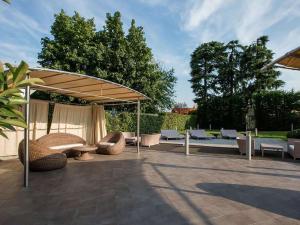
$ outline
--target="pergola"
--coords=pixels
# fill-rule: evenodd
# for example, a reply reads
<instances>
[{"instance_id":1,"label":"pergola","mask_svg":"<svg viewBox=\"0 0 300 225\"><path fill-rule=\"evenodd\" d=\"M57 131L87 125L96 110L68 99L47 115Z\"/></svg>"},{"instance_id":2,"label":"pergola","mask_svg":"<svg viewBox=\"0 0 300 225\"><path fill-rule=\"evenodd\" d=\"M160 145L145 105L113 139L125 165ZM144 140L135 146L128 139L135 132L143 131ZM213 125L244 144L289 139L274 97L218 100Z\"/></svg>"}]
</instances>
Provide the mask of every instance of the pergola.
<instances>
[{"instance_id":1,"label":"pergola","mask_svg":"<svg viewBox=\"0 0 300 225\"><path fill-rule=\"evenodd\" d=\"M261 69L263 70L275 65L275 67L279 68L295 70L300 70L300 46L288 52L282 56L270 63Z\"/></svg>"},{"instance_id":2,"label":"pergola","mask_svg":"<svg viewBox=\"0 0 300 225\"><path fill-rule=\"evenodd\" d=\"M32 86L27 86L25 89L25 97L28 102L25 107L25 120L27 124L27 127L24 131L25 148L24 161L24 186L28 187L29 167L29 156L28 152L29 146L29 139L30 121L29 117L30 113L30 109L29 105L30 99L30 89L38 90L66 95L86 100L91 103L100 104L137 104L137 140L140 138L140 100L150 99L148 97L141 93L125 86L113 82L98 78L77 73L41 68L31 68L26 78L39 78L43 80L44 84L36 84ZM137 143L137 153L140 152L139 140Z\"/></svg>"}]
</instances>

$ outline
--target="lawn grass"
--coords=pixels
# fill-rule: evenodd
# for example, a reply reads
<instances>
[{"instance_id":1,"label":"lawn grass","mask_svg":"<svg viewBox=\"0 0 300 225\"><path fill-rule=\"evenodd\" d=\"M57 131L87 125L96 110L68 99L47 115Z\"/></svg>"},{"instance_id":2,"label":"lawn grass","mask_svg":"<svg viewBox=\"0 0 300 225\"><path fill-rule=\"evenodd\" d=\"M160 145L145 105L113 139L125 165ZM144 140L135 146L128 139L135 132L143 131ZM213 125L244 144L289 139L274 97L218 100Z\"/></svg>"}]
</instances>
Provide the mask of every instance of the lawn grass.
<instances>
[{"instance_id":1,"label":"lawn grass","mask_svg":"<svg viewBox=\"0 0 300 225\"><path fill-rule=\"evenodd\" d=\"M288 131L258 131L258 136L256 137L263 138L272 138L284 140L286 141L287 139L287 135ZM220 130L206 130L207 134L214 135L218 135L220 138ZM245 135L245 131L239 131L237 132L241 135ZM253 137L255 137L255 133L253 130L251 133L252 138ZM185 131L178 131L182 134L185 135Z\"/></svg>"},{"instance_id":2,"label":"lawn grass","mask_svg":"<svg viewBox=\"0 0 300 225\"><path fill-rule=\"evenodd\" d=\"M258 137L265 138L274 138L278 139L287 140L287 135L288 131L258 131ZM253 136L256 134L254 133L251 135Z\"/></svg>"},{"instance_id":3,"label":"lawn grass","mask_svg":"<svg viewBox=\"0 0 300 225\"><path fill-rule=\"evenodd\" d=\"M265 138L273 138L278 139L287 140L287 135L288 131L258 131L258 136L256 137ZM220 134L220 131L218 130L207 130L207 134L208 133L212 135L216 134ZM255 132L251 132L251 136L255 137ZM246 133L244 131L240 131L237 133L244 134Z\"/></svg>"}]
</instances>

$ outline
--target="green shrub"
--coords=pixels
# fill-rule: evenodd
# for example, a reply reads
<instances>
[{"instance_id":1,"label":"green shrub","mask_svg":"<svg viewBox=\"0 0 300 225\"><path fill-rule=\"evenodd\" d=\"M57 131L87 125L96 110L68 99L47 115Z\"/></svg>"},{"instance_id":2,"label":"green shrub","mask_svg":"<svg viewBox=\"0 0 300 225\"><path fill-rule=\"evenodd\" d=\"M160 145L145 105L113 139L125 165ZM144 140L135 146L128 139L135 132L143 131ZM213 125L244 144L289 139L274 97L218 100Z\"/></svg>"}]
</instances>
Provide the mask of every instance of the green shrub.
<instances>
[{"instance_id":1,"label":"green shrub","mask_svg":"<svg viewBox=\"0 0 300 225\"><path fill-rule=\"evenodd\" d=\"M287 137L289 138L293 138L300 139L300 129L296 129L296 130L288 132Z\"/></svg>"},{"instance_id":2,"label":"green shrub","mask_svg":"<svg viewBox=\"0 0 300 225\"><path fill-rule=\"evenodd\" d=\"M140 133L155 133L160 132L161 129L176 129L180 131L185 131L183 130L188 129L191 127L196 127L196 115L183 115L172 113L150 114L146 114L142 113L140 123ZM136 125L137 117L136 113L127 113L129 112L115 113L108 111L106 113L106 124L108 132L115 131L127 131L136 132Z\"/></svg>"}]
</instances>

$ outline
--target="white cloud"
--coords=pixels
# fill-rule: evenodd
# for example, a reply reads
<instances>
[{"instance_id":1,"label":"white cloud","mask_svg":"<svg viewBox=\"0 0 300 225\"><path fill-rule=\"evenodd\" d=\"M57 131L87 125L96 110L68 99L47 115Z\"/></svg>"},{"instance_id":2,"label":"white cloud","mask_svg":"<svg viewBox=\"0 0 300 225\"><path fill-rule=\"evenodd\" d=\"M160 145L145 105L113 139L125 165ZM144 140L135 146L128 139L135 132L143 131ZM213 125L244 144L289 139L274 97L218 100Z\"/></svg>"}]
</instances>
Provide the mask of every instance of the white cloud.
<instances>
[{"instance_id":1,"label":"white cloud","mask_svg":"<svg viewBox=\"0 0 300 225\"><path fill-rule=\"evenodd\" d=\"M40 35L48 33L48 31L41 26L38 22L31 17L13 8L9 9L6 9L5 15L1 16L0 19L0 25L6 27L7 27L17 32L21 29L22 30L29 34L33 37L37 39L40 39Z\"/></svg>"},{"instance_id":2,"label":"white cloud","mask_svg":"<svg viewBox=\"0 0 300 225\"><path fill-rule=\"evenodd\" d=\"M184 58L177 55L166 52L158 52L158 54L156 54L158 61L165 65L167 69L169 69L174 68L176 75L182 77L188 77L189 75L190 69L189 65L188 60L184 59Z\"/></svg>"},{"instance_id":3,"label":"white cloud","mask_svg":"<svg viewBox=\"0 0 300 225\"><path fill-rule=\"evenodd\" d=\"M246 1L242 9L242 13L239 18L240 18L238 25L234 28L237 38L243 43L248 43L254 40L259 36L264 34L265 31L277 23L288 17L294 9L294 8L297 3L289 4L284 3L279 7L274 7L273 1L269 0L259 1L255 0L253 1Z\"/></svg>"},{"instance_id":4,"label":"white cloud","mask_svg":"<svg viewBox=\"0 0 300 225\"><path fill-rule=\"evenodd\" d=\"M33 47L22 45L15 44L9 43L0 43L1 54L1 58L0 61L4 62L8 62L12 64L18 64L21 60L25 60L30 66L36 66L36 60L37 52L38 50L33 48Z\"/></svg>"},{"instance_id":5,"label":"white cloud","mask_svg":"<svg viewBox=\"0 0 300 225\"><path fill-rule=\"evenodd\" d=\"M72 15L73 15L74 11L80 12L79 13L79 14L87 19L94 18L95 23L98 29L104 25L105 15L106 11L104 10L103 3L98 1L87 1L77 0L75 4L73 0L63 0L61 1L47 1L43 2L43 6L45 10L47 10L48 14L52 16L53 18L53 15L59 13L61 9L65 10L67 14ZM104 4L108 4L111 2L109 1L108 1Z\"/></svg>"},{"instance_id":6,"label":"white cloud","mask_svg":"<svg viewBox=\"0 0 300 225\"><path fill-rule=\"evenodd\" d=\"M187 4L186 9L188 10L183 14L184 22L184 28L188 31L190 31L198 27L204 22L209 19L210 19L210 16L217 12L222 6L229 3L229 1L219 0L205 0L203 1L194 1L191 3Z\"/></svg>"},{"instance_id":7,"label":"white cloud","mask_svg":"<svg viewBox=\"0 0 300 225\"><path fill-rule=\"evenodd\" d=\"M291 50L299 46L299 42L298 42L300 34L300 28L298 27L295 28L285 33L284 37L280 35L279 37L279 35L275 37L270 42L270 48L275 52L275 56L273 57L277 58Z\"/></svg>"},{"instance_id":8,"label":"white cloud","mask_svg":"<svg viewBox=\"0 0 300 225\"><path fill-rule=\"evenodd\" d=\"M282 74L280 78L282 80L286 82L283 88L286 90L289 90L294 89L296 91L300 91L300 75L299 71L296 71L284 69L280 69L280 70Z\"/></svg>"}]
</instances>

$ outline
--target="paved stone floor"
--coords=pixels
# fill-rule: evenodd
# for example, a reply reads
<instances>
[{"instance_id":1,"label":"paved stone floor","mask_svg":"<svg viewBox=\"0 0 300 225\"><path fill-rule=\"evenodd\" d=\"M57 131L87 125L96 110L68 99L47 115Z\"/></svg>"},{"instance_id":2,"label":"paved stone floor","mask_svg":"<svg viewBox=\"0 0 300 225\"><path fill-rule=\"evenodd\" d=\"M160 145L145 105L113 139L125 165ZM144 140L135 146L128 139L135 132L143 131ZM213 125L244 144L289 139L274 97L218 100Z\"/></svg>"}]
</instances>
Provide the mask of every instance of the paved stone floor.
<instances>
[{"instance_id":1,"label":"paved stone floor","mask_svg":"<svg viewBox=\"0 0 300 225\"><path fill-rule=\"evenodd\" d=\"M81 162L69 158L67 167L63 169L49 172L30 172L30 186L27 190L22 187L22 167L18 160L0 161L0 225L78 225L98 225L105 224L109 225L170 224L244 225L251 224L300 224L300 160L295 161L289 159L281 160L280 154L268 155L264 158L256 157L250 162L231 149L191 148L191 156L184 156L182 147L171 145L162 144L156 147L142 149L140 156L136 154L134 149L129 147L123 154L116 156L95 155L95 159L91 161Z\"/></svg>"}]
</instances>

